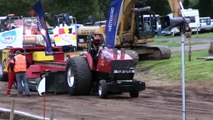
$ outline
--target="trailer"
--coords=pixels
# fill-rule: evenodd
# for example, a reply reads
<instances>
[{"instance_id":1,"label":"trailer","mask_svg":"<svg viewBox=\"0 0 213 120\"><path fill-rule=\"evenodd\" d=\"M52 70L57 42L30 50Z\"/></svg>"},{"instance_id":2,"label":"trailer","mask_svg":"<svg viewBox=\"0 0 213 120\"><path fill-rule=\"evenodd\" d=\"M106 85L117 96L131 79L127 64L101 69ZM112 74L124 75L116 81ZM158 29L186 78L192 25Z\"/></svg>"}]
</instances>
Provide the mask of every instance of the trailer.
<instances>
[{"instance_id":1,"label":"trailer","mask_svg":"<svg viewBox=\"0 0 213 120\"><path fill-rule=\"evenodd\" d=\"M27 69L26 73L29 84L31 90L36 91L37 89L38 84L44 75L47 78L46 91L51 92L57 93L60 92L66 92L66 90L64 84L66 83L60 84L62 79L62 81L64 80L66 64L66 61L64 57L64 53L62 49L62 47L55 47L53 48L54 54L49 56L46 56L44 50L45 52L45 47L25 47L24 49L20 48L9 48L2 50L3 55L2 53L3 64L1 64L1 71L3 71L1 76L2 80L7 81L7 72L5 69L6 65L5 62L7 59L7 55L12 54L13 54L18 50L22 51L22 54L26 56L27 61L30 63L30 67ZM45 74L49 73L49 75L47 75ZM47 80L50 79L52 80Z\"/></svg>"}]
</instances>

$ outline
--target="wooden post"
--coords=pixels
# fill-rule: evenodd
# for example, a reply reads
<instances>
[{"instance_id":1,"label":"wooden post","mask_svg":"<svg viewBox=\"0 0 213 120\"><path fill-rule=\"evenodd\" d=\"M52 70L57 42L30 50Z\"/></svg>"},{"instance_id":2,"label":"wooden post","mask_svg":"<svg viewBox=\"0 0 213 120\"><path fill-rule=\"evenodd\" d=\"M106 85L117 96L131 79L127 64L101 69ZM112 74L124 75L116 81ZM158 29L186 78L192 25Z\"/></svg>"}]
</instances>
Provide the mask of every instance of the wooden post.
<instances>
[{"instance_id":1,"label":"wooden post","mask_svg":"<svg viewBox=\"0 0 213 120\"><path fill-rule=\"evenodd\" d=\"M188 24L187 26L186 24L185 29L185 37L188 38L189 42L189 48L188 57L188 61L191 61L192 52L191 49L191 43L192 45L191 40L192 32Z\"/></svg>"},{"instance_id":2,"label":"wooden post","mask_svg":"<svg viewBox=\"0 0 213 120\"><path fill-rule=\"evenodd\" d=\"M213 54L213 42L210 42L210 44L208 52L211 57Z\"/></svg>"},{"instance_id":3,"label":"wooden post","mask_svg":"<svg viewBox=\"0 0 213 120\"><path fill-rule=\"evenodd\" d=\"M191 36L189 39L189 46L188 57L188 61L191 61L192 52L191 49L191 44L192 46L191 41Z\"/></svg>"},{"instance_id":4,"label":"wooden post","mask_svg":"<svg viewBox=\"0 0 213 120\"><path fill-rule=\"evenodd\" d=\"M11 109L10 116L10 120L14 120L14 109L15 101L13 99L11 102Z\"/></svg>"},{"instance_id":5,"label":"wooden post","mask_svg":"<svg viewBox=\"0 0 213 120\"><path fill-rule=\"evenodd\" d=\"M51 107L49 112L50 116L50 120L53 120L54 119L54 115L53 110Z\"/></svg>"}]
</instances>

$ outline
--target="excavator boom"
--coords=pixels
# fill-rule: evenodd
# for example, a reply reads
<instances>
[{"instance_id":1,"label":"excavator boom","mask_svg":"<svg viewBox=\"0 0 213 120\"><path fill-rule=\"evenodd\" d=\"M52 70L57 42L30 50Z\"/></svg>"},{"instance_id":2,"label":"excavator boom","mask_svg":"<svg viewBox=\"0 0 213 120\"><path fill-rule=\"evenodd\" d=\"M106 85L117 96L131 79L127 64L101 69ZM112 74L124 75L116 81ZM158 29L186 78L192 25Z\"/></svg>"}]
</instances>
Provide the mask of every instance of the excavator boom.
<instances>
[{"instance_id":1,"label":"excavator boom","mask_svg":"<svg viewBox=\"0 0 213 120\"><path fill-rule=\"evenodd\" d=\"M171 10L175 18L176 17L177 17L181 15L180 10L181 6L180 8L179 0L168 0L170 7Z\"/></svg>"}]
</instances>

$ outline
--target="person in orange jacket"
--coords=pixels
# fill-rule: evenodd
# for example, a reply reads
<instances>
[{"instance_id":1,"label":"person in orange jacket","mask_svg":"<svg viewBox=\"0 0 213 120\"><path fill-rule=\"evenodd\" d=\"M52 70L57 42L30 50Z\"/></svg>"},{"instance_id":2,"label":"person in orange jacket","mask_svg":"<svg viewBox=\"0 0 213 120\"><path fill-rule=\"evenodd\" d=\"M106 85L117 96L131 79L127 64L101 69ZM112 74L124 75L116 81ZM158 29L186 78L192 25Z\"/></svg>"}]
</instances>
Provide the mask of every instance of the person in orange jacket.
<instances>
[{"instance_id":1,"label":"person in orange jacket","mask_svg":"<svg viewBox=\"0 0 213 120\"><path fill-rule=\"evenodd\" d=\"M30 94L29 87L26 75L26 71L28 67L29 67L27 63L28 63L26 57L20 53L22 52L18 50L17 50L15 54L16 54L14 58L15 58L14 73L15 71L16 76L18 91L18 96L21 96L22 94L22 81L24 85L24 88L25 94L26 96L30 96Z\"/></svg>"},{"instance_id":2,"label":"person in orange jacket","mask_svg":"<svg viewBox=\"0 0 213 120\"><path fill-rule=\"evenodd\" d=\"M10 96L11 89L12 87L16 82L15 72L13 70L15 62L14 59L14 55L10 54L9 57L8 61L7 59L7 64L8 78L8 83L7 88L6 95L9 95Z\"/></svg>"}]
</instances>

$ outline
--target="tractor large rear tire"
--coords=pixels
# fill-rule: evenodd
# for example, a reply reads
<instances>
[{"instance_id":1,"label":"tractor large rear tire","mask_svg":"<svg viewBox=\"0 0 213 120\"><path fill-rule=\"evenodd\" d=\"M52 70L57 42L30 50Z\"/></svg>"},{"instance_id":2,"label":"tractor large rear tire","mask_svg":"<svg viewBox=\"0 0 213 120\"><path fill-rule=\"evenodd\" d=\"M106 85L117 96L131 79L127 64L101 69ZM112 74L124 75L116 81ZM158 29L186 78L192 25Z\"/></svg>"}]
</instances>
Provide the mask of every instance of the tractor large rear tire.
<instances>
[{"instance_id":1,"label":"tractor large rear tire","mask_svg":"<svg viewBox=\"0 0 213 120\"><path fill-rule=\"evenodd\" d=\"M90 69L88 63L84 57L72 57L74 58L70 58L68 61L66 69L66 73L67 89L69 94L72 95L85 95L89 94L91 90L92 78L92 74Z\"/></svg>"}]
</instances>

